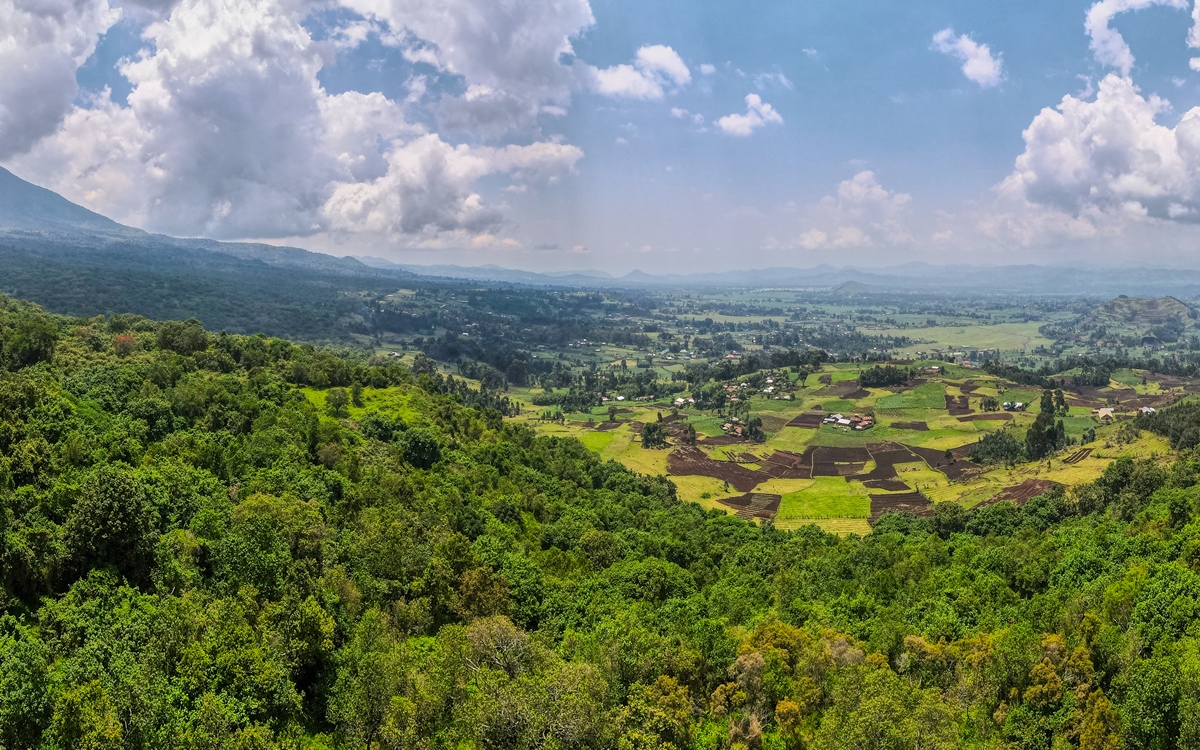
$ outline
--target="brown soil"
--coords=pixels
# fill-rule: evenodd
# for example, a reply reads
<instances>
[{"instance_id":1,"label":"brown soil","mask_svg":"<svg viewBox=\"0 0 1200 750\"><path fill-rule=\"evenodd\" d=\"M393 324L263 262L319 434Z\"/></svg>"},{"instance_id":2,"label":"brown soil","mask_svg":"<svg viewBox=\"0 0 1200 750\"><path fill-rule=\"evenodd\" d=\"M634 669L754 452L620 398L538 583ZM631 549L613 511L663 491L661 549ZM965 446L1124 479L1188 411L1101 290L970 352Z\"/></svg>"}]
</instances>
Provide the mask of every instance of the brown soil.
<instances>
[{"instance_id":1,"label":"brown soil","mask_svg":"<svg viewBox=\"0 0 1200 750\"><path fill-rule=\"evenodd\" d=\"M965 455L969 452L972 446L968 445L957 448L952 451L953 458L949 460L946 459L944 450L911 446L905 446L913 453L925 461L930 467L942 472L951 480L956 480L968 475L979 469L979 466L965 459Z\"/></svg>"},{"instance_id":2,"label":"brown soil","mask_svg":"<svg viewBox=\"0 0 1200 750\"><path fill-rule=\"evenodd\" d=\"M712 437L705 437L697 441L707 446L721 446L738 444L746 441L735 435L723 435Z\"/></svg>"},{"instance_id":3,"label":"brown soil","mask_svg":"<svg viewBox=\"0 0 1200 750\"><path fill-rule=\"evenodd\" d=\"M762 421L762 426L764 430L773 433L777 431L786 425L786 420L782 417L767 414L769 415L758 415Z\"/></svg>"},{"instance_id":4,"label":"brown soil","mask_svg":"<svg viewBox=\"0 0 1200 750\"><path fill-rule=\"evenodd\" d=\"M736 514L743 519L750 520L754 518L773 518L777 512L781 501L781 496L776 494L758 493L748 493L744 495L719 500L720 503L736 509Z\"/></svg>"},{"instance_id":5,"label":"brown soil","mask_svg":"<svg viewBox=\"0 0 1200 750\"><path fill-rule=\"evenodd\" d=\"M814 396L826 398L852 399L865 397L870 395L870 392L862 391L863 395L859 396L852 395L861 391L858 382L854 380L844 380L826 387L814 393Z\"/></svg>"},{"instance_id":6,"label":"brown soil","mask_svg":"<svg viewBox=\"0 0 1200 750\"><path fill-rule=\"evenodd\" d=\"M962 422L977 421L1007 421L1013 418L1010 413L1002 412L997 413L992 413L974 414L966 416L962 416L958 417L958 421Z\"/></svg>"},{"instance_id":7,"label":"brown soil","mask_svg":"<svg viewBox=\"0 0 1200 750\"><path fill-rule=\"evenodd\" d=\"M867 390L859 388L861 389L856 390L845 395L844 398L848 400L857 400L869 397L872 394Z\"/></svg>"},{"instance_id":8,"label":"brown soil","mask_svg":"<svg viewBox=\"0 0 1200 750\"><path fill-rule=\"evenodd\" d=\"M678 421L686 421L688 418L686 414L681 413L679 414L675 414L664 416L662 420L663 423L672 423Z\"/></svg>"},{"instance_id":9,"label":"brown soil","mask_svg":"<svg viewBox=\"0 0 1200 750\"><path fill-rule=\"evenodd\" d=\"M777 451L762 460L760 472L772 478L795 479L810 478L812 474L812 455L816 448L808 447L803 455L796 454L785 451Z\"/></svg>"},{"instance_id":10,"label":"brown soil","mask_svg":"<svg viewBox=\"0 0 1200 750\"><path fill-rule=\"evenodd\" d=\"M905 511L921 516L927 516L933 513L933 504L919 492L910 492L897 494L870 494L871 508L869 523L874 524L885 512L900 512Z\"/></svg>"},{"instance_id":11,"label":"brown soil","mask_svg":"<svg viewBox=\"0 0 1200 750\"><path fill-rule=\"evenodd\" d=\"M737 461L747 463L759 463L760 459L759 457L749 453L743 452L737 456Z\"/></svg>"},{"instance_id":12,"label":"brown soil","mask_svg":"<svg viewBox=\"0 0 1200 750\"><path fill-rule=\"evenodd\" d=\"M957 396L944 395L945 407L951 416L960 416L970 414L971 410L968 396Z\"/></svg>"},{"instance_id":13,"label":"brown soil","mask_svg":"<svg viewBox=\"0 0 1200 750\"><path fill-rule=\"evenodd\" d=\"M890 426L895 429L915 431L928 431L929 429L927 423L923 422L894 422Z\"/></svg>"},{"instance_id":14,"label":"brown soil","mask_svg":"<svg viewBox=\"0 0 1200 750\"><path fill-rule=\"evenodd\" d=\"M902 481L895 479L889 479L887 480L870 480L863 482L865 488L893 492L907 491L912 489Z\"/></svg>"},{"instance_id":15,"label":"brown soil","mask_svg":"<svg viewBox=\"0 0 1200 750\"><path fill-rule=\"evenodd\" d=\"M918 459L906 447L893 443L880 443L867 446L873 458L876 462L876 466L871 472L851 478L866 483L874 481L899 480L894 465L912 462ZM905 485L902 489L908 489ZM877 486L876 489L884 489Z\"/></svg>"},{"instance_id":16,"label":"brown soil","mask_svg":"<svg viewBox=\"0 0 1200 750\"><path fill-rule=\"evenodd\" d=\"M1092 451L1090 448L1084 448L1074 453L1062 461L1065 464L1072 465L1080 462L1089 456Z\"/></svg>"},{"instance_id":17,"label":"brown soil","mask_svg":"<svg viewBox=\"0 0 1200 750\"><path fill-rule=\"evenodd\" d=\"M856 462L865 462L871 459L871 452L865 447L833 447L822 446L817 449L818 461L824 461L841 463Z\"/></svg>"},{"instance_id":18,"label":"brown soil","mask_svg":"<svg viewBox=\"0 0 1200 750\"><path fill-rule=\"evenodd\" d=\"M1021 506L1031 498L1047 493L1059 483L1044 479L1030 479L1020 484L1003 490L995 496L981 503L976 508L1005 501L1011 501Z\"/></svg>"},{"instance_id":19,"label":"brown soil","mask_svg":"<svg viewBox=\"0 0 1200 750\"><path fill-rule=\"evenodd\" d=\"M785 426L807 428L819 428L822 424L824 414L819 414L805 413L794 418Z\"/></svg>"},{"instance_id":20,"label":"brown soil","mask_svg":"<svg viewBox=\"0 0 1200 750\"><path fill-rule=\"evenodd\" d=\"M672 451L668 456L668 470L671 475L683 476L688 475L706 476L727 482L740 492L749 492L761 482L766 476L731 462L713 460L697 447L681 446Z\"/></svg>"},{"instance_id":21,"label":"brown soil","mask_svg":"<svg viewBox=\"0 0 1200 750\"><path fill-rule=\"evenodd\" d=\"M614 429L626 423L617 421L605 421L596 425L594 429L598 431L606 431Z\"/></svg>"},{"instance_id":22,"label":"brown soil","mask_svg":"<svg viewBox=\"0 0 1200 750\"><path fill-rule=\"evenodd\" d=\"M963 393L968 395L972 393L980 387L979 384L972 381L967 381L959 388Z\"/></svg>"},{"instance_id":23,"label":"brown soil","mask_svg":"<svg viewBox=\"0 0 1200 750\"><path fill-rule=\"evenodd\" d=\"M814 477L829 476L843 476L848 478L852 477L859 476L865 468L865 462L845 463L835 463L824 462L814 464L812 475Z\"/></svg>"}]
</instances>

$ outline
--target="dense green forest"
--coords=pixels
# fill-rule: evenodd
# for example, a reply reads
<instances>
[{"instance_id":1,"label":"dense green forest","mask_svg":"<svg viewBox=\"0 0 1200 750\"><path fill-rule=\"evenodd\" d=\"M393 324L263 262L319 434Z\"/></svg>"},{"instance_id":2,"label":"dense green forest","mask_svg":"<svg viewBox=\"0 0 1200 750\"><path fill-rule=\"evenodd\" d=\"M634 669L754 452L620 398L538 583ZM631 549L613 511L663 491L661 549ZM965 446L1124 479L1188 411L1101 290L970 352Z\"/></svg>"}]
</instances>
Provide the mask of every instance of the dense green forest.
<instances>
[{"instance_id":1,"label":"dense green forest","mask_svg":"<svg viewBox=\"0 0 1200 750\"><path fill-rule=\"evenodd\" d=\"M505 399L442 376L265 337L212 334L194 322L158 323L134 315L72 320L0 297L0 578L0 747L6 748L1064 748L1200 748L1200 576L1199 463L1190 451L1173 461L1123 459L1079 491L968 511L944 503L933 518L885 515L869 536L838 538L811 526L789 534L678 501L671 483L601 462L577 441L542 437L504 422Z\"/></svg>"}]
</instances>

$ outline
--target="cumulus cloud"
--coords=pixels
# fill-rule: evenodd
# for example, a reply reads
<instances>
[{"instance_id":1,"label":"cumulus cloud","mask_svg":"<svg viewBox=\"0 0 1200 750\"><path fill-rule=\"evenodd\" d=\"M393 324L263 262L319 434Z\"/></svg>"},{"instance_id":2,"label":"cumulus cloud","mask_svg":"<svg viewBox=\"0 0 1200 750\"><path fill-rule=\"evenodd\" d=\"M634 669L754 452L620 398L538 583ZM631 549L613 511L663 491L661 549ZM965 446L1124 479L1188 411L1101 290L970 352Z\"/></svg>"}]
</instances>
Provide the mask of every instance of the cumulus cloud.
<instances>
[{"instance_id":1,"label":"cumulus cloud","mask_svg":"<svg viewBox=\"0 0 1200 750\"><path fill-rule=\"evenodd\" d=\"M425 62L461 77L480 94L473 97L444 97L439 113L443 126L497 135L508 130L530 129L545 108L566 108L576 83L576 72L562 61L575 55L571 40L595 23L588 0L562 0L558 2L496 2L492 0L342 0L342 4L395 31L421 41L409 47Z\"/></svg>"},{"instance_id":2,"label":"cumulus cloud","mask_svg":"<svg viewBox=\"0 0 1200 750\"><path fill-rule=\"evenodd\" d=\"M911 195L885 190L872 171L863 171L839 184L835 195L826 196L810 212L809 222L812 226L798 236L794 244L799 247L810 250L821 248L851 249L877 245L893 245L909 243L913 238L909 226L911 219Z\"/></svg>"},{"instance_id":3,"label":"cumulus cloud","mask_svg":"<svg viewBox=\"0 0 1200 750\"><path fill-rule=\"evenodd\" d=\"M109 6L107 0L54 0L43 2L29 2L25 0L0 0L0 71L5 72L0 78L0 159L25 151L39 139L55 131L69 112L78 93L75 75L77 69L94 51L98 38L120 18L119 11Z\"/></svg>"},{"instance_id":4,"label":"cumulus cloud","mask_svg":"<svg viewBox=\"0 0 1200 750\"><path fill-rule=\"evenodd\" d=\"M1094 102L1066 96L1056 109L1044 108L1024 132L1025 150L1016 160L1015 170L998 188L1002 196L1071 215L1085 221L1097 221L1102 217L1130 219L1146 218L1190 222L1200 220L1200 107L1188 111L1173 129L1158 123L1156 118L1169 108L1169 103L1157 96L1144 96L1129 79L1110 74L1100 82Z\"/></svg>"},{"instance_id":5,"label":"cumulus cloud","mask_svg":"<svg viewBox=\"0 0 1200 750\"><path fill-rule=\"evenodd\" d=\"M59 129L10 162L25 175L120 220L164 232L222 238L293 237L328 231L363 231L426 237L439 232L488 233L501 223L501 207L489 207L473 186L484 175L505 174L518 185L557 179L583 157L578 148L554 142L496 148L452 145L405 119L404 104L375 93L328 94L316 79L328 52L302 25L308 5L290 0L179 0L168 16L144 29L150 50L121 68L133 87L125 107L103 95L69 113Z\"/></svg>"},{"instance_id":6,"label":"cumulus cloud","mask_svg":"<svg viewBox=\"0 0 1200 750\"><path fill-rule=\"evenodd\" d=\"M967 34L956 36L952 28L946 28L936 33L933 38L932 49L955 58L962 62L962 72L970 80L983 88L996 87L1003 79L1003 66L999 56L993 56L990 47L986 44L977 43Z\"/></svg>"},{"instance_id":7,"label":"cumulus cloud","mask_svg":"<svg viewBox=\"0 0 1200 750\"><path fill-rule=\"evenodd\" d=\"M716 126L724 133L728 135L742 137L748 136L758 129L768 124L783 124L783 118L771 105L762 101L761 97L756 94L748 94L745 99L748 111L744 114L735 113L721 117L716 122Z\"/></svg>"},{"instance_id":8,"label":"cumulus cloud","mask_svg":"<svg viewBox=\"0 0 1200 750\"><path fill-rule=\"evenodd\" d=\"M324 208L332 229L350 232L364 231L385 235L408 235L463 231L470 233L488 233L499 226L503 215L496 208L487 206L473 186L480 177L497 172L517 172L529 179L555 179L564 171L569 170L583 154L577 147L554 143L542 143L529 146L509 146L502 149L450 146L433 133L415 139L391 151L387 157L389 168L384 175L370 182L339 183Z\"/></svg>"},{"instance_id":9,"label":"cumulus cloud","mask_svg":"<svg viewBox=\"0 0 1200 750\"><path fill-rule=\"evenodd\" d=\"M603 69L580 63L578 68L588 87L604 95L637 99L661 99L668 88L686 86L691 80L690 71L679 55L671 47L660 45L640 47L632 64L621 64Z\"/></svg>"}]
</instances>

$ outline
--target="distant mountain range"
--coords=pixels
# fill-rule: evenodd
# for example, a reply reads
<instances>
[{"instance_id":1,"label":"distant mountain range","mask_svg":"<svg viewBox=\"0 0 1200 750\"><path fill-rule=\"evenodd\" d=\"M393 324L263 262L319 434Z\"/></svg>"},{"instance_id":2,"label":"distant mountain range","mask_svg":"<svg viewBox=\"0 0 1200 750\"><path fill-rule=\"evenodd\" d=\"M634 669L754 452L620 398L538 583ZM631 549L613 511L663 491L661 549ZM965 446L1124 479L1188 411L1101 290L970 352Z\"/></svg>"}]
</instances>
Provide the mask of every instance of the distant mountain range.
<instances>
[{"instance_id":1,"label":"distant mountain range","mask_svg":"<svg viewBox=\"0 0 1200 750\"><path fill-rule=\"evenodd\" d=\"M404 264L370 256L338 257L291 247L168 237L127 227L71 202L53 192L27 182L0 167L0 256L22 252L72 265L98 263L111 270L123 266L134 274L166 263L183 269L223 268L225 273L237 273L236 268L262 270L274 268L318 276L369 279L383 284L416 278L455 279L518 285L593 288L725 288L812 289L852 298L894 293L977 295L1002 294L1052 294L1106 296L1125 294L1147 297L1173 295L1188 299L1200 296L1200 271L1151 268L1048 265L987 266L908 263L881 268L836 267L824 264L809 268L777 267L716 273L650 274L635 270L620 277L596 270L542 273L489 265L477 267ZM15 266L0 266L0 291L19 292L9 281Z\"/></svg>"},{"instance_id":2,"label":"distant mountain range","mask_svg":"<svg viewBox=\"0 0 1200 750\"><path fill-rule=\"evenodd\" d=\"M1200 271L1129 266L1123 267L1037 265L1003 266L937 265L916 262L881 268L863 269L852 267L837 268L827 264L806 268L779 267L712 273L654 275L635 270L623 276L613 276L596 270L553 274L503 268L493 265L478 267L402 264L363 255L356 259L372 267L407 271L416 275L548 286L574 286L592 288L740 288L820 290L843 296L868 296L892 293L916 293L988 295L992 294L1083 295L1103 297L1119 294L1154 296L1169 294L1190 298L1200 295Z\"/></svg>"}]
</instances>

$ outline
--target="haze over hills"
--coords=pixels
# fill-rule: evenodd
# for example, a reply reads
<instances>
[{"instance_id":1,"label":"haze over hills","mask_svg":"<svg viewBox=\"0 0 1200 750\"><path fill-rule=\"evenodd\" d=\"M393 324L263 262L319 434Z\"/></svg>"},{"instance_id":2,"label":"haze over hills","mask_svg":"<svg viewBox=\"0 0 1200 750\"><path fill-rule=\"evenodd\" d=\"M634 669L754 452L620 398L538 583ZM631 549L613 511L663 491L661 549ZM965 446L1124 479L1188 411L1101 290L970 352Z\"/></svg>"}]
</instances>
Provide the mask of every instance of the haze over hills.
<instances>
[{"instance_id":1,"label":"haze over hills","mask_svg":"<svg viewBox=\"0 0 1200 750\"><path fill-rule=\"evenodd\" d=\"M1200 295L1200 271L1131 267L1003 266L939 265L908 263L879 268L835 267L826 263L807 268L779 267L711 273L649 274L636 269L619 277L599 270L540 272L489 265L477 267L405 264L371 256L339 257L292 247L165 236L124 226L0 168L0 253L6 261L0 290L37 299L20 281L27 264L59 265L69 277L88 278L90 268L102 276L118 272L140 280L141 289L152 297L155 284L147 284L145 276L172 278L185 268L189 284L202 284L206 275L243 280L258 277L272 268L303 276L369 279L368 287L418 277L470 280L506 284L593 288L745 287L826 290L842 295L863 296L885 293L977 294L1050 294L1108 296L1123 294L1150 297L1171 294L1188 300ZM146 313L158 317L172 317L188 311L188 304L157 305ZM62 302L59 295L45 303L54 306Z\"/></svg>"}]
</instances>

